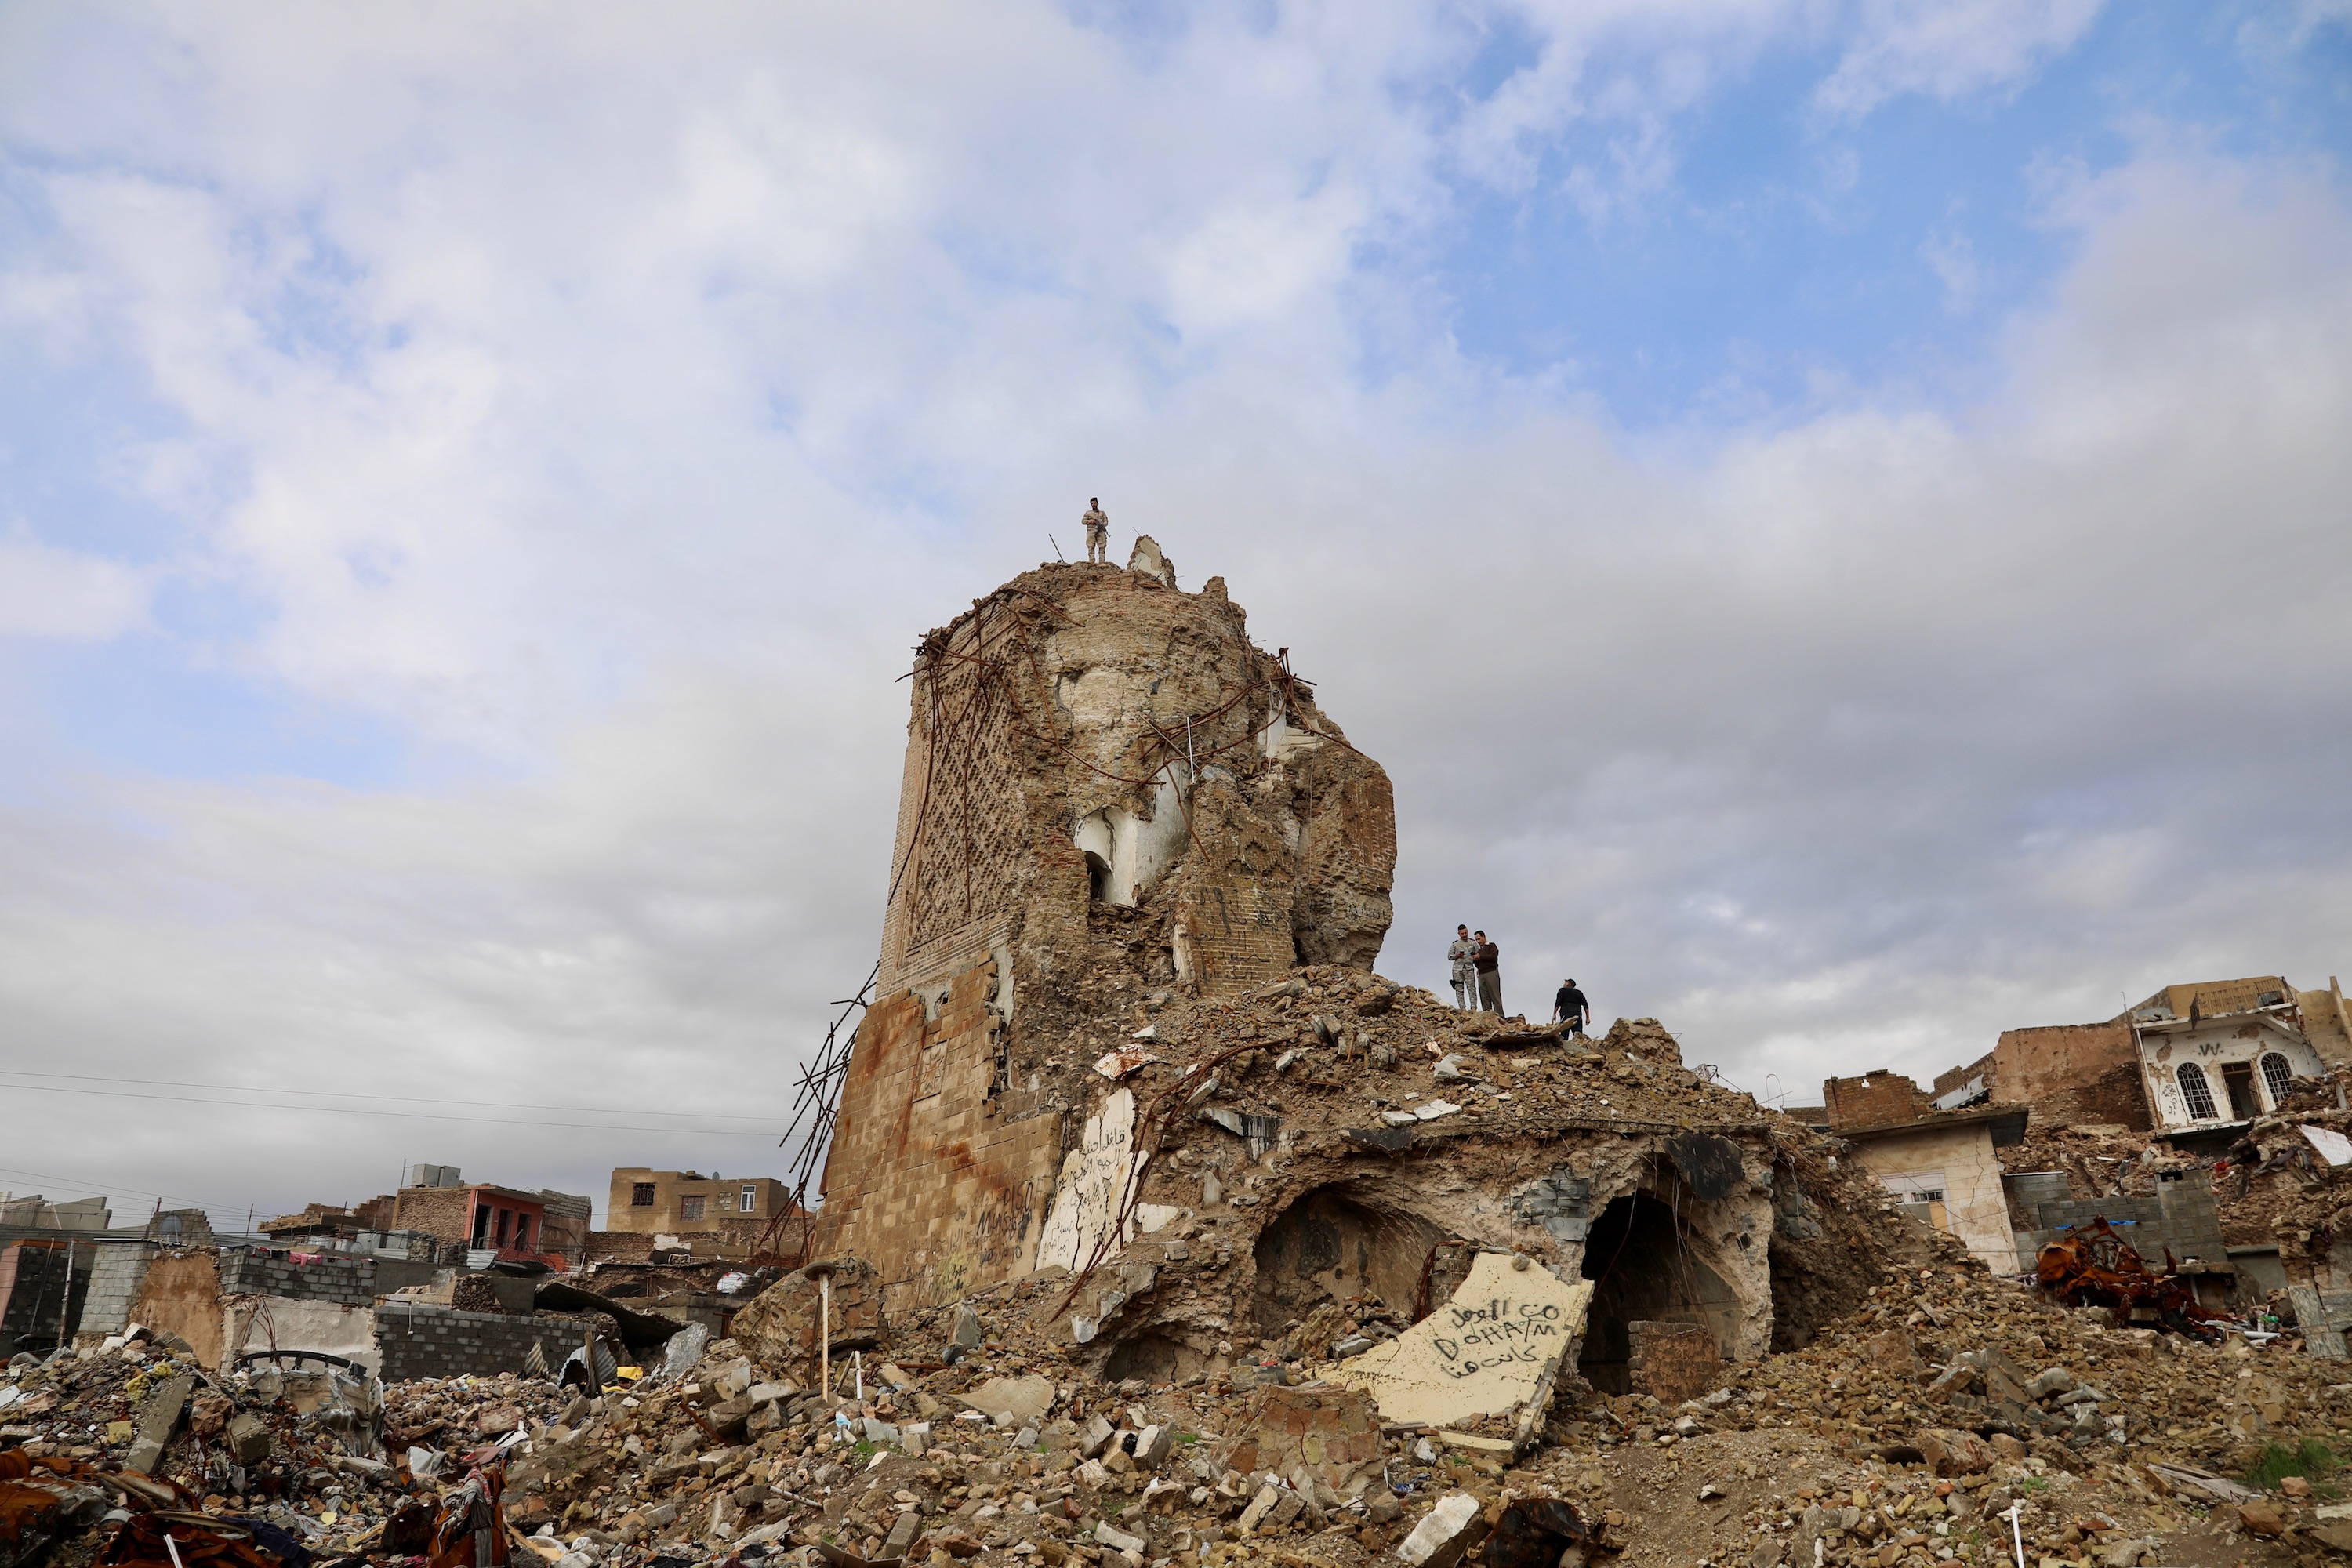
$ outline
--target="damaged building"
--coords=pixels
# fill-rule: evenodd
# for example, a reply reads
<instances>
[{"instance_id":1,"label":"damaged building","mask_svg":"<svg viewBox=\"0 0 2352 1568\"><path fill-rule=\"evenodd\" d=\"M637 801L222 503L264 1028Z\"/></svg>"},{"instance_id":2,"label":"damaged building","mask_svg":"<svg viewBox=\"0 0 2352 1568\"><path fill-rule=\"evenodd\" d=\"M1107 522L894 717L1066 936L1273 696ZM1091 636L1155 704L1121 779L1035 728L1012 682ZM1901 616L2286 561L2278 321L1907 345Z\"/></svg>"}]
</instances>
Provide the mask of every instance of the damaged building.
<instances>
[{"instance_id":1,"label":"damaged building","mask_svg":"<svg viewBox=\"0 0 2352 1568\"><path fill-rule=\"evenodd\" d=\"M1105 1376L1186 1376L1297 1350L1347 1302L1375 1299L1410 1323L1448 1300L1486 1254L1508 1255L1592 1289L1577 1364L1602 1390L1685 1384L1802 1338L1866 1289L1868 1268L1830 1229L1843 1221L1805 1190L1831 1173L1800 1148L1805 1131L1686 1069L1673 1037L1653 1021L1622 1022L1599 1042L1455 1009L1376 975L1397 843L1391 785L1282 657L1258 648L1221 578L1191 594L1149 539L1126 569L1055 564L1021 575L921 642L875 998L850 1052L810 1256L861 1258L900 1307L948 1300L1015 1279L1062 1278L1054 1331Z\"/></svg>"}]
</instances>

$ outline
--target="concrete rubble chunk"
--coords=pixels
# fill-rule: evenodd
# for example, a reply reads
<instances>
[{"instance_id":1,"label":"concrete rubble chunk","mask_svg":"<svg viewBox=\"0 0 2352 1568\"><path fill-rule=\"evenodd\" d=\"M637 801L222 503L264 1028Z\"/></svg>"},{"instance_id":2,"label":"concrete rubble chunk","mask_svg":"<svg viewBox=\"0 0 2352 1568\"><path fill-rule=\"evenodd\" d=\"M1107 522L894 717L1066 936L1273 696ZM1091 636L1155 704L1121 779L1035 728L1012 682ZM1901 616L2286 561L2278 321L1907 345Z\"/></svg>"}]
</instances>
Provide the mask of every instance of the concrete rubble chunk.
<instances>
[{"instance_id":1,"label":"concrete rubble chunk","mask_svg":"<svg viewBox=\"0 0 2352 1568\"><path fill-rule=\"evenodd\" d=\"M883 1553L885 1557L902 1557L919 1534L923 1518L917 1510L909 1510L898 1514L884 1542Z\"/></svg>"},{"instance_id":2,"label":"concrete rubble chunk","mask_svg":"<svg viewBox=\"0 0 2352 1568\"><path fill-rule=\"evenodd\" d=\"M1097 1521L1093 1534L1097 1542L1118 1552L1141 1552L1149 1543L1144 1538L1124 1532L1107 1521Z\"/></svg>"},{"instance_id":3,"label":"concrete rubble chunk","mask_svg":"<svg viewBox=\"0 0 2352 1568\"><path fill-rule=\"evenodd\" d=\"M842 1255L785 1274L738 1311L730 1326L730 1336L743 1355L769 1374L783 1374L810 1388L817 1384L821 1361L820 1325L829 1321L833 1372L840 1376L852 1352L872 1352L887 1347L889 1337L881 1276L864 1259ZM822 1303L830 1279L830 1315Z\"/></svg>"},{"instance_id":4,"label":"concrete rubble chunk","mask_svg":"<svg viewBox=\"0 0 2352 1568\"><path fill-rule=\"evenodd\" d=\"M123 1468L142 1476L152 1476L180 1421L194 1387L194 1377L186 1373L172 1377L150 1390L137 1415L137 1434Z\"/></svg>"},{"instance_id":5,"label":"concrete rubble chunk","mask_svg":"<svg viewBox=\"0 0 2352 1568\"><path fill-rule=\"evenodd\" d=\"M1413 1568L1455 1568L1486 1534L1480 1500L1468 1492L1454 1492L1441 1499L1413 1528L1397 1548L1397 1555Z\"/></svg>"},{"instance_id":6,"label":"concrete rubble chunk","mask_svg":"<svg viewBox=\"0 0 2352 1568\"><path fill-rule=\"evenodd\" d=\"M249 1467L258 1464L268 1457L271 1444L271 1433L268 1423L257 1413L244 1412L231 1418L224 1431L230 1454L238 1464Z\"/></svg>"},{"instance_id":7,"label":"concrete rubble chunk","mask_svg":"<svg viewBox=\"0 0 2352 1568\"><path fill-rule=\"evenodd\" d=\"M1166 1460L1173 1446L1174 1434L1171 1428L1154 1423L1144 1427L1139 1433L1133 1449L1133 1456L1139 1467L1146 1469L1156 1468Z\"/></svg>"},{"instance_id":8,"label":"concrete rubble chunk","mask_svg":"<svg viewBox=\"0 0 2352 1568\"><path fill-rule=\"evenodd\" d=\"M2062 1366L2052 1366L2034 1376L2026 1386L2028 1397L2038 1400L2053 1394L2067 1393L2074 1388L2076 1380L2069 1370Z\"/></svg>"},{"instance_id":9,"label":"concrete rubble chunk","mask_svg":"<svg viewBox=\"0 0 2352 1568\"><path fill-rule=\"evenodd\" d=\"M1481 1253L1447 1303L1395 1338L1332 1369L1330 1381L1370 1394L1387 1420L1443 1426L1517 1409L1548 1387L1563 1357L1582 1336L1594 1287L1587 1280L1565 1283L1542 1268L1514 1268L1514 1258L1498 1253Z\"/></svg>"},{"instance_id":10,"label":"concrete rubble chunk","mask_svg":"<svg viewBox=\"0 0 2352 1568\"><path fill-rule=\"evenodd\" d=\"M1984 1473L1990 1469L1997 1458L1990 1444L1975 1433L1951 1429L1934 1428L1919 1431L1913 1442L1935 1475L1947 1478Z\"/></svg>"},{"instance_id":11,"label":"concrete rubble chunk","mask_svg":"<svg viewBox=\"0 0 2352 1568\"><path fill-rule=\"evenodd\" d=\"M1055 1400L1055 1388L1051 1379L1038 1374L992 1377L976 1388L956 1396L958 1402L990 1417L997 1426L1007 1427L1042 1424Z\"/></svg>"}]
</instances>

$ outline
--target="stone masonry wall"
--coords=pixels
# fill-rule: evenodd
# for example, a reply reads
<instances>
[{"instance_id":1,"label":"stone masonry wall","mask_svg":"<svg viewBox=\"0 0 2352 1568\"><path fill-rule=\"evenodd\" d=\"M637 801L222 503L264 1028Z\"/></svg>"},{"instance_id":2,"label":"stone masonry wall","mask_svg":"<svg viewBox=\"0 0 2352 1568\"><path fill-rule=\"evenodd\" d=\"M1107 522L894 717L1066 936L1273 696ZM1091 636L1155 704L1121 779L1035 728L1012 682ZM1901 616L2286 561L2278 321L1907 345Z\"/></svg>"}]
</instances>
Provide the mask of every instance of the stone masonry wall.
<instances>
[{"instance_id":1,"label":"stone masonry wall","mask_svg":"<svg viewBox=\"0 0 2352 1568\"><path fill-rule=\"evenodd\" d=\"M842 1092L839 1131L830 1152L814 1256L851 1253L882 1268L890 1298L926 1302L951 1300L1026 1272L1050 1205L1062 1154L1060 1115L1036 1110L1034 1090L995 1089L999 1021L987 1004L995 991L995 962L990 959L955 977L929 1018L922 997L904 991L874 1006L861 1024Z\"/></svg>"},{"instance_id":2,"label":"stone masonry wall","mask_svg":"<svg viewBox=\"0 0 2352 1568\"><path fill-rule=\"evenodd\" d=\"M1706 1325L1686 1322L1638 1321L1627 1324L1629 1345L1628 1375L1631 1393L1655 1396L1664 1405L1672 1406L1711 1392L1723 1382L1723 1365L1714 1335Z\"/></svg>"},{"instance_id":3,"label":"stone masonry wall","mask_svg":"<svg viewBox=\"0 0 2352 1568\"><path fill-rule=\"evenodd\" d=\"M2089 1025L2030 1027L2003 1032L1995 1049L1990 1097L1998 1103L2032 1106L2037 1125L2108 1122L2144 1131L2151 1123L2141 1082L2138 1048L2128 1022L2115 1021Z\"/></svg>"},{"instance_id":4,"label":"stone masonry wall","mask_svg":"<svg viewBox=\"0 0 2352 1568\"><path fill-rule=\"evenodd\" d=\"M131 1321L131 1311L148 1268L161 1248L151 1242L105 1243L96 1247L88 1295L79 1325L79 1333L103 1336L121 1332Z\"/></svg>"},{"instance_id":5,"label":"stone masonry wall","mask_svg":"<svg viewBox=\"0 0 2352 1568\"><path fill-rule=\"evenodd\" d=\"M376 1336L384 1382L469 1374L482 1376L524 1372L530 1346L538 1343L551 1373L584 1341L587 1325L568 1319L523 1317L464 1311L430 1305L386 1302L376 1309Z\"/></svg>"},{"instance_id":6,"label":"stone masonry wall","mask_svg":"<svg viewBox=\"0 0 2352 1568\"><path fill-rule=\"evenodd\" d=\"M228 1251L220 1258L220 1288L224 1296L255 1295L328 1301L348 1306L368 1306L378 1289L376 1262L373 1258L323 1255L306 1264L298 1264L284 1257L259 1251Z\"/></svg>"}]
</instances>

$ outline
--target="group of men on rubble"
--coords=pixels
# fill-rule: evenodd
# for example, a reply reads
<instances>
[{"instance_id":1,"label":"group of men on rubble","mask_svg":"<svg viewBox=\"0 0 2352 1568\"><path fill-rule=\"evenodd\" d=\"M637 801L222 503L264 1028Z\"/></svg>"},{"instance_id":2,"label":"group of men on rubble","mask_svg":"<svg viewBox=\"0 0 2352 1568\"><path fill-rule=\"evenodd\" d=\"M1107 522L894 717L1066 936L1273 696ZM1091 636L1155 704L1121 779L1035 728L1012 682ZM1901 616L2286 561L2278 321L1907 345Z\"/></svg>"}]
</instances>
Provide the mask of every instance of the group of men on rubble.
<instances>
[{"instance_id":1,"label":"group of men on rubble","mask_svg":"<svg viewBox=\"0 0 2352 1568\"><path fill-rule=\"evenodd\" d=\"M1457 1007L1464 1010L1477 1009L1500 1014L1504 1012L1499 976L1499 948L1483 930L1474 932L1465 925L1457 925L1457 935L1447 954ZM1590 1004L1573 978L1568 978L1556 994L1552 1023L1568 1023L1571 1033L1583 1035L1591 1015Z\"/></svg>"}]
</instances>

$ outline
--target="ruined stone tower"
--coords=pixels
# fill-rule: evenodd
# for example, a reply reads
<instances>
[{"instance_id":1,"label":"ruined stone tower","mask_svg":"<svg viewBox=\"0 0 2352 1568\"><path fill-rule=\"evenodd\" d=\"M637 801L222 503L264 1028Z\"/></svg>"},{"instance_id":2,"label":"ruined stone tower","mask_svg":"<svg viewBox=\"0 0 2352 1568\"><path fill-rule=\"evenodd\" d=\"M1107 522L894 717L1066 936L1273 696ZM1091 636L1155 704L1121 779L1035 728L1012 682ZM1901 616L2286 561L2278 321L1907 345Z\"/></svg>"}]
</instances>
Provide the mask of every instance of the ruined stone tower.
<instances>
[{"instance_id":1,"label":"ruined stone tower","mask_svg":"<svg viewBox=\"0 0 2352 1568\"><path fill-rule=\"evenodd\" d=\"M1309 963L1370 968L1389 923L1396 833L1389 778L1318 710L1308 685L1252 643L1221 578L1187 595L1156 546L1140 540L1129 568L1055 564L1020 575L923 640L918 657L875 1004L857 1030L825 1176L817 1251L863 1256L898 1288L941 1300L1031 1269L1066 1149L1076 1138L1063 1111L1086 1108L1087 1064L1147 1023L1157 997L1230 995Z\"/></svg>"}]
</instances>

